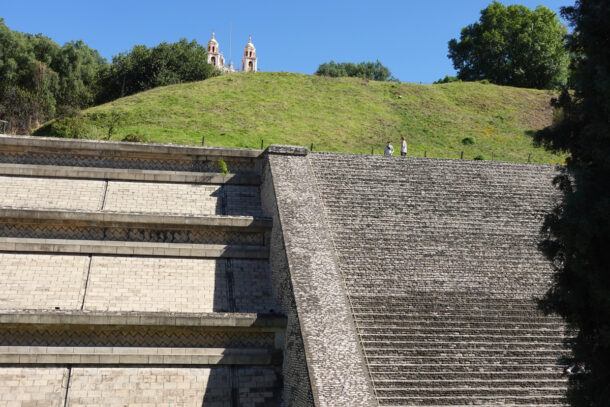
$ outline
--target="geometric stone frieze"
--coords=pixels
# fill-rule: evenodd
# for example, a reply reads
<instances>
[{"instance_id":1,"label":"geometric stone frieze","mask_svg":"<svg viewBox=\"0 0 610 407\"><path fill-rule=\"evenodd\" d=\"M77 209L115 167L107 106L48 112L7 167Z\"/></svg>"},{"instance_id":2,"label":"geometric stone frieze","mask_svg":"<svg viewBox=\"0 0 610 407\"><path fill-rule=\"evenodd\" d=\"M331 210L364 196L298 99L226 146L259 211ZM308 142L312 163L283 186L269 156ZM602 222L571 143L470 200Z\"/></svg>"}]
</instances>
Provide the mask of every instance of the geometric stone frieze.
<instances>
[{"instance_id":1,"label":"geometric stone frieze","mask_svg":"<svg viewBox=\"0 0 610 407\"><path fill-rule=\"evenodd\" d=\"M36 238L47 239L65 239L111 241L155 242L160 243L226 244L241 244L260 245L264 244L264 235L259 232L251 232L212 230L192 230L160 229L129 227L117 227L110 228L75 225L34 224L22 223L0 223L0 237Z\"/></svg>"},{"instance_id":2,"label":"geometric stone frieze","mask_svg":"<svg viewBox=\"0 0 610 407\"><path fill-rule=\"evenodd\" d=\"M0 154L0 163L67 166L112 168L175 171L204 172L220 172L218 162L214 160L182 159L173 158L164 159L148 157L119 157L108 155L81 155L62 152L47 152L43 153L31 152L5 152ZM246 159L242 160L235 158L225 158L228 169L231 173L242 173L255 171L254 161Z\"/></svg>"},{"instance_id":3,"label":"geometric stone frieze","mask_svg":"<svg viewBox=\"0 0 610 407\"><path fill-rule=\"evenodd\" d=\"M92 327L87 325L65 326L46 326L46 327L5 325L0 328L0 346L56 346L116 347L166 347L263 348L272 349L274 345L274 332L244 331L226 331L186 327L177 328L171 327L149 328L128 326L116 327L110 326Z\"/></svg>"}]
</instances>

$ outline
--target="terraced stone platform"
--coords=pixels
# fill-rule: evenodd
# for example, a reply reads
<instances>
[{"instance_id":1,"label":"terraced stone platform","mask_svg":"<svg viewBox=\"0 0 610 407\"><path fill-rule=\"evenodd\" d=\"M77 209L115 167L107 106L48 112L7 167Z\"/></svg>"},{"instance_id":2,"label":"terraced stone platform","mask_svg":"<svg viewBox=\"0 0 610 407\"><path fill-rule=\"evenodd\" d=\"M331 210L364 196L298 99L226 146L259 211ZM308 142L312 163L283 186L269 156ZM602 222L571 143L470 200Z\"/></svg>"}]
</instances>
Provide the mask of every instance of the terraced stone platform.
<instances>
[{"instance_id":1,"label":"terraced stone platform","mask_svg":"<svg viewBox=\"0 0 610 407\"><path fill-rule=\"evenodd\" d=\"M522 164L310 153L303 147L273 146L264 151L0 136L0 405L87 405L308 406L564 406L567 381L561 374L567 355L563 341L571 335L559 318L539 314L535 302L549 287L552 269L536 248L540 224L557 197L551 183L555 169L548 165ZM225 160L230 173L220 173L219 159Z\"/></svg>"},{"instance_id":2,"label":"terraced stone platform","mask_svg":"<svg viewBox=\"0 0 610 407\"><path fill-rule=\"evenodd\" d=\"M115 405L280 406L282 395L282 363L286 320L276 303L271 284L268 239L273 220L263 217L260 194L260 151L254 151L57 140L4 136L0 138L0 342L0 405L110 406ZM217 161L221 158L227 162L231 173L221 175Z\"/></svg>"}]
</instances>

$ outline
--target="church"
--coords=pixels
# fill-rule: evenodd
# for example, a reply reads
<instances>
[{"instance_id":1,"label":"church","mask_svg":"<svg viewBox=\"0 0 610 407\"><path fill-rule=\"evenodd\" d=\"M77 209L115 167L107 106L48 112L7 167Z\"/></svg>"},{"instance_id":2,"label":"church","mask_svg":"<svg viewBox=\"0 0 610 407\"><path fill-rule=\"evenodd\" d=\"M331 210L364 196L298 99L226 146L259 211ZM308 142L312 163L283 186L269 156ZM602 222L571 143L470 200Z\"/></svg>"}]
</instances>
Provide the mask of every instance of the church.
<instances>
[{"instance_id":1,"label":"church","mask_svg":"<svg viewBox=\"0 0 610 407\"><path fill-rule=\"evenodd\" d=\"M232 61L227 67L223 54L219 52L219 46L218 42L215 38L214 31L212 33L212 38L207 42L208 62L209 63L214 66L224 74L236 72ZM257 63L256 50L252 42L252 38L250 34L249 40L244 49L244 54L242 58L242 65L241 72L257 72Z\"/></svg>"}]
</instances>

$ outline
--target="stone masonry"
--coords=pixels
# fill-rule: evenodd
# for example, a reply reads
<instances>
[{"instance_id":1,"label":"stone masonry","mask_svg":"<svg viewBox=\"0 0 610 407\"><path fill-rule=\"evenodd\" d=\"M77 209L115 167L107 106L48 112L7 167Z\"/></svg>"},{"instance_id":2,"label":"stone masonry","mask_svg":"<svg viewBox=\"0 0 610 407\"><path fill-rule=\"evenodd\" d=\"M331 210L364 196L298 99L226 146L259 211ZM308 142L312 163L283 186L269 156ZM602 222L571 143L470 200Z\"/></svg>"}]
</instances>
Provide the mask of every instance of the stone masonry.
<instances>
[{"instance_id":1,"label":"stone masonry","mask_svg":"<svg viewBox=\"0 0 610 407\"><path fill-rule=\"evenodd\" d=\"M127 405L233 407L281 406L282 398L282 352L286 320L277 307L270 276L268 238L273 221L262 216L260 192L260 151L256 151L59 140L25 137L1 136L0 149L0 406L123 406ZM232 172L221 175L217 161L222 158Z\"/></svg>"},{"instance_id":2,"label":"stone masonry","mask_svg":"<svg viewBox=\"0 0 610 407\"><path fill-rule=\"evenodd\" d=\"M560 375L568 354L562 343L571 334L560 319L538 313L535 301L548 289L553 270L536 248L541 221L558 196L551 183L556 168L545 165L310 153L304 147L270 146L266 151L0 136L0 406L153 406L188 405L209 407L318 406L565 406L566 379ZM217 160L225 160L230 174L221 174Z\"/></svg>"},{"instance_id":3,"label":"stone masonry","mask_svg":"<svg viewBox=\"0 0 610 407\"><path fill-rule=\"evenodd\" d=\"M369 372L380 405L565 405L566 380L561 377L565 325L555 317L545 317L536 310L535 299L543 295L550 283L552 269L536 248L539 230L545 213L551 209L557 195L551 184L556 169L550 165L537 165L313 153L309 157L325 212Z\"/></svg>"}]
</instances>

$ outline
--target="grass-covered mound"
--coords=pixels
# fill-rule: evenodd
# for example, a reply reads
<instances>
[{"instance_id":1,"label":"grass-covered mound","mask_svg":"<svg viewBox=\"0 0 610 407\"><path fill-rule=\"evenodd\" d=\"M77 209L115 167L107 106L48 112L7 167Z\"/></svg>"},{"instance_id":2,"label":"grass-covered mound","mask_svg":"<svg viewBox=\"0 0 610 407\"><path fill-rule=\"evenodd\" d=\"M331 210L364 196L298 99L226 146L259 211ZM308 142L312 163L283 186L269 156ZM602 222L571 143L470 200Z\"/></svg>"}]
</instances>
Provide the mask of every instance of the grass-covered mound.
<instances>
[{"instance_id":1,"label":"grass-covered mound","mask_svg":"<svg viewBox=\"0 0 610 407\"><path fill-rule=\"evenodd\" d=\"M361 153L381 153L386 140L391 139L398 150L400 136L405 136L409 146L409 155L445 158L459 158L462 151L467 159L477 158L509 161L527 161L529 154L533 162L561 162L563 158L532 146L531 133L550 124L553 116L550 92L477 83L451 83L439 85L425 85L368 81L355 78L330 78L298 74L269 72L252 74L232 74L192 83L157 88L83 111L78 117L53 120L35 131L34 135L91 138L199 145L205 136L205 146L260 148L262 138L265 146L272 143L314 146L314 150Z\"/></svg>"}]
</instances>

